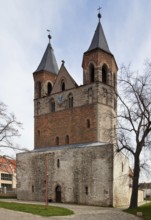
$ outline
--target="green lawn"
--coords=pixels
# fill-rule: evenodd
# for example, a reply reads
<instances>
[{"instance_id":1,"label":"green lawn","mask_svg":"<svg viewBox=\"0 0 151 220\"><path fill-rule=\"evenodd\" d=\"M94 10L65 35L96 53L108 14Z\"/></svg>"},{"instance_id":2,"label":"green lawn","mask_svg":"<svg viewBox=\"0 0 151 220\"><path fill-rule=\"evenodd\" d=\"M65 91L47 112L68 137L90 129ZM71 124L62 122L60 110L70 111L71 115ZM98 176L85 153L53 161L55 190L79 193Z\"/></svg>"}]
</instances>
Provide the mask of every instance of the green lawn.
<instances>
[{"instance_id":1,"label":"green lawn","mask_svg":"<svg viewBox=\"0 0 151 220\"><path fill-rule=\"evenodd\" d=\"M31 213L35 215L46 216L46 217L55 216L64 216L73 214L73 211L70 210L65 208L49 206L48 207L47 209L44 205L22 204L23 203L17 203L1 202L0 200L0 208L3 208L18 211L24 212Z\"/></svg>"},{"instance_id":2,"label":"green lawn","mask_svg":"<svg viewBox=\"0 0 151 220\"><path fill-rule=\"evenodd\" d=\"M143 214L143 220L151 220L151 202L149 203L148 203L138 207L137 209L129 209L125 210L126 212L136 215L137 212L142 212Z\"/></svg>"}]
</instances>

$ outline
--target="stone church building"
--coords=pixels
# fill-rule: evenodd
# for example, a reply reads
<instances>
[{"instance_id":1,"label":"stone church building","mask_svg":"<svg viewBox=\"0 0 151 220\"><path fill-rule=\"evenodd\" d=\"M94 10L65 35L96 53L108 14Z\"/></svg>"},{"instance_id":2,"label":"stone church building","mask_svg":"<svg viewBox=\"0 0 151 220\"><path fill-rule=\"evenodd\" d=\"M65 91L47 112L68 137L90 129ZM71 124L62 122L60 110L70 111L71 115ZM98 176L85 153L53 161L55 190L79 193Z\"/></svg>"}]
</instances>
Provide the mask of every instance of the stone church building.
<instances>
[{"instance_id":1,"label":"stone church building","mask_svg":"<svg viewBox=\"0 0 151 220\"><path fill-rule=\"evenodd\" d=\"M117 101L115 93L117 86L117 75L118 67L115 59L109 48L101 23L101 15L99 12L98 17L99 20L93 37L89 47L83 55L82 65L83 71L83 85L78 85L66 68L64 60L59 70L52 46L50 42L51 36L48 34L49 42L41 61L37 69L33 74L34 82L34 150L29 152L21 153L17 155L17 195L18 199L25 200L46 201L47 197L49 201L56 202L84 204L106 206L117 206L129 203L131 179L129 175L129 166L128 159L121 153L116 153L116 121Z\"/></svg>"}]
</instances>

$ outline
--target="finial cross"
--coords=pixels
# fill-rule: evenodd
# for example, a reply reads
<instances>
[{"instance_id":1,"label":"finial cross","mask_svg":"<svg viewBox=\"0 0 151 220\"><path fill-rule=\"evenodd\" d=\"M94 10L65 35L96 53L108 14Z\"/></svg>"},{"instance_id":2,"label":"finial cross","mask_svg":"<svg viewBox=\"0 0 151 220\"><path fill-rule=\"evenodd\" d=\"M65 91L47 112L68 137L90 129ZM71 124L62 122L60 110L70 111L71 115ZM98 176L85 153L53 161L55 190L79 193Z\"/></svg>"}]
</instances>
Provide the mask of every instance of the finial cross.
<instances>
[{"instance_id":1,"label":"finial cross","mask_svg":"<svg viewBox=\"0 0 151 220\"><path fill-rule=\"evenodd\" d=\"M50 30L48 28L47 31L49 34L48 33L49 45L50 43L51 35L50 34Z\"/></svg>"},{"instance_id":2,"label":"finial cross","mask_svg":"<svg viewBox=\"0 0 151 220\"><path fill-rule=\"evenodd\" d=\"M97 10L99 11L98 15L99 21L100 23L101 15L100 11L102 8L103 7L99 7Z\"/></svg>"},{"instance_id":3,"label":"finial cross","mask_svg":"<svg viewBox=\"0 0 151 220\"><path fill-rule=\"evenodd\" d=\"M97 10L99 11L100 14L100 10L103 8L101 7L100 6Z\"/></svg>"}]
</instances>

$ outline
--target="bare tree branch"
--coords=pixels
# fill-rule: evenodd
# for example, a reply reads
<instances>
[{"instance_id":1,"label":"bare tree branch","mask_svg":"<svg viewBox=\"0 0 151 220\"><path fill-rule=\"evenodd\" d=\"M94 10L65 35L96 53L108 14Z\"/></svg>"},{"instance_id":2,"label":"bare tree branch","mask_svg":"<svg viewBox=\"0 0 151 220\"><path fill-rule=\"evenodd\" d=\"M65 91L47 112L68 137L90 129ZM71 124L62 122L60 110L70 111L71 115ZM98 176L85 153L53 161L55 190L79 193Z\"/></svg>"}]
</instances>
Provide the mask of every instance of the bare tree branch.
<instances>
[{"instance_id":1,"label":"bare tree branch","mask_svg":"<svg viewBox=\"0 0 151 220\"><path fill-rule=\"evenodd\" d=\"M151 149L151 62L148 60L145 64L144 74L139 74L138 72L134 72L130 70L130 66L126 67L124 65L121 67L120 76L118 82L119 87L119 91L116 95L118 99L119 105L119 114L117 115L118 125L117 131L118 135L117 150L118 152L124 150L128 151L133 155L134 161L134 170L133 179L132 194L131 198L130 207L137 207L138 189L138 184L140 172L140 169L143 168L147 169L147 163L145 162L141 163L141 153L145 150Z\"/></svg>"}]
</instances>

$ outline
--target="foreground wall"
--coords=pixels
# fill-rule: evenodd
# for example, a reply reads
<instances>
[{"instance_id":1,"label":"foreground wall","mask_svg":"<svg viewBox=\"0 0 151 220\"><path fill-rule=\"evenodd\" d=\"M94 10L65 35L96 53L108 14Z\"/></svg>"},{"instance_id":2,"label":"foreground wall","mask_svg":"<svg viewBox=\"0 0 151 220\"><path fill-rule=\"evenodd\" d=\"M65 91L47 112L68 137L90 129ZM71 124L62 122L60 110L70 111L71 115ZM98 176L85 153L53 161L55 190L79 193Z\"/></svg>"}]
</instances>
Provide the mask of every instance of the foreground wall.
<instances>
[{"instance_id":1,"label":"foreground wall","mask_svg":"<svg viewBox=\"0 0 151 220\"><path fill-rule=\"evenodd\" d=\"M55 201L61 198L61 202L69 203L86 204L105 206L112 206L113 204L113 158L113 149L112 145L102 145L99 143L92 143L94 144L80 145L76 145L68 147L52 148L48 150L38 151L34 151L26 153L22 153L17 155L17 198L23 200L30 200L43 201L45 200L46 162L46 153L48 156L48 200Z\"/></svg>"},{"instance_id":2,"label":"foreground wall","mask_svg":"<svg viewBox=\"0 0 151 220\"><path fill-rule=\"evenodd\" d=\"M127 206L130 204L130 200L132 191L132 171L130 171L129 162L128 157L126 156L121 152L117 153L115 149L114 154L114 160L113 179L113 206L116 207L123 206ZM138 193L138 203L139 203L143 202L144 192L145 191L139 190Z\"/></svg>"},{"instance_id":3,"label":"foreground wall","mask_svg":"<svg viewBox=\"0 0 151 220\"><path fill-rule=\"evenodd\" d=\"M131 179L129 175L129 161L127 157L121 152L117 153L115 148L114 155L114 162L113 177L114 175L113 182L113 191L114 199L113 201L114 207L120 206L129 205L130 197L130 189Z\"/></svg>"}]
</instances>

